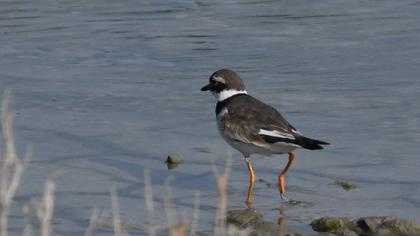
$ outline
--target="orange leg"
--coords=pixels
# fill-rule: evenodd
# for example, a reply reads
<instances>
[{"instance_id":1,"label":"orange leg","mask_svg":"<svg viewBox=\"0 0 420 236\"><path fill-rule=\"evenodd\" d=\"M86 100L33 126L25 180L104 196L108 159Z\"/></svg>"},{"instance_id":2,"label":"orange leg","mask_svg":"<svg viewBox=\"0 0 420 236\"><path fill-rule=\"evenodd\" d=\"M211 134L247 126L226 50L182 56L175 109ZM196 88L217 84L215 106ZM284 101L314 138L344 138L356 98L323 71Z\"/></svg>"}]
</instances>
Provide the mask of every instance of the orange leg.
<instances>
[{"instance_id":1,"label":"orange leg","mask_svg":"<svg viewBox=\"0 0 420 236\"><path fill-rule=\"evenodd\" d=\"M289 154L288 161L286 165L278 177L278 185L281 198L287 200L287 199L285 196L285 191L286 193L285 186L285 179L286 173L290 167L292 165L295 158L295 156L293 152L291 152L287 154Z\"/></svg>"},{"instance_id":2,"label":"orange leg","mask_svg":"<svg viewBox=\"0 0 420 236\"><path fill-rule=\"evenodd\" d=\"M253 188L255 180L255 176L254 171L251 164L249 159L246 156L245 159L246 163L249 173L249 185L247 197L245 201L245 202L249 208L252 204L252 198Z\"/></svg>"}]
</instances>

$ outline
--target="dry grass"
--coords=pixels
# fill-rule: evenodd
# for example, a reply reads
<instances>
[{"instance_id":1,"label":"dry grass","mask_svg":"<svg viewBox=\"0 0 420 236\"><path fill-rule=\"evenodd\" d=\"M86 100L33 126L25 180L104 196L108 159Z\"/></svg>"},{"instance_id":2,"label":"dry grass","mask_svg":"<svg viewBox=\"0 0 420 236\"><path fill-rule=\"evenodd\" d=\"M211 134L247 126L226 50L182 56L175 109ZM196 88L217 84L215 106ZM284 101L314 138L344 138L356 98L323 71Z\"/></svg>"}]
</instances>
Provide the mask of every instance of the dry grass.
<instances>
[{"instance_id":1,"label":"dry grass","mask_svg":"<svg viewBox=\"0 0 420 236\"><path fill-rule=\"evenodd\" d=\"M4 144L3 160L0 166L0 236L8 236L8 220L9 212L12 202L20 183L22 175L29 162L32 155L30 148L27 148L24 157L21 159L17 157L13 129L13 116L9 109L11 97L10 91L6 91L2 100L0 113L1 124L1 128ZM167 221L167 234L174 236L197 235L199 219L201 192L196 192L191 225L184 215L179 221L174 207L171 202L172 190L170 186L170 178L165 182L165 192L164 205ZM55 182L50 179L46 181L41 202L25 205L24 210L25 215L30 217L30 212L34 211L40 223L38 231L41 236L48 236L53 234L51 224L51 220L53 216L54 202L54 195L56 187ZM223 174L219 175L214 165L213 170L215 175L219 196L219 206L216 218L214 234L219 236L234 235L247 236L248 232L235 227L226 225L227 196L226 191L230 170L230 157L227 162L225 170ZM155 209L153 195L153 188L149 171L145 169L144 174L144 186L145 202L148 219L148 235L153 236L157 235L158 227L155 221ZM114 236L121 236L125 234L121 223L119 202L117 189L115 187L111 189L111 202L113 215L112 219L114 232ZM84 235L89 236L93 235L99 216L99 210L94 208ZM22 235L26 236L33 235L33 228L28 218L28 222L23 228Z\"/></svg>"},{"instance_id":2,"label":"dry grass","mask_svg":"<svg viewBox=\"0 0 420 236\"><path fill-rule=\"evenodd\" d=\"M54 203L55 183L51 180L47 180L47 182L45 183L43 199L41 204L38 208L37 211L37 215L39 220L41 224L40 233L41 231L41 236L49 236L51 232L51 227L50 223L52 218L54 205Z\"/></svg>"},{"instance_id":3,"label":"dry grass","mask_svg":"<svg viewBox=\"0 0 420 236\"><path fill-rule=\"evenodd\" d=\"M218 189L219 197L219 208L216 220L215 229L214 231L215 235L219 235L223 236L226 235L226 217L227 201L227 197L226 190L229 176L230 172L231 159L229 158L228 158L224 173L221 176L218 172L215 166L213 164L213 170L216 180L216 185Z\"/></svg>"},{"instance_id":4,"label":"dry grass","mask_svg":"<svg viewBox=\"0 0 420 236\"><path fill-rule=\"evenodd\" d=\"M9 106L11 97L11 93L7 90L4 95L1 105L0 115L2 132L4 143L3 161L1 166L0 181L0 236L8 236L8 215L11 204L19 185L24 170L31 157L31 151L28 147L23 160L19 159L16 153L14 136L13 131L13 116L9 111Z\"/></svg>"},{"instance_id":5,"label":"dry grass","mask_svg":"<svg viewBox=\"0 0 420 236\"><path fill-rule=\"evenodd\" d=\"M193 215L192 224L191 222L190 236L194 236L196 233L198 228L199 220L199 213L201 201L201 192L199 191L197 191L195 195L195 199Z\"/></svg>"},{"instance_id":6,"label":"dry grass","mask_svg":"<svg viewBox=\"0 0 420 236\"><path fill-rule=\"evenodd\" d=\"M122 236L121 222L120 217L119 202L118 197L117 190L114 186L111 190L112 209L113 213L113 222L114 232L114 236Z\"/></svg>"},{"instance_id":7,"label":"dry grass","mask_svg":"<svg viewBox=\"0 0 420 236\"><path fill-rule=\"evenodd\" d=\"M145 202L148 218L148 230L149 236L156 236L156 227L154 221L154 209L153 192L150 174L148 170L144 170L144 182L145 190L144 188L145 196Z\"/></svg>"},{"instance_id":8,"label":"dry grass","mask_svg":"<svg viewBox=\"0 0 420 236\"><path fill-rule=\"evenodd\" d=\"M99 212L97 208L94 208L91 215L89 219L89 223L84 235L85 236L91 236L93 233L94 229L96 225L96 222L98 222L99 216Z\"/></svg>"},{"instance_id":9,"label":"dry grass","mask_svg":"<svg viewBox=\"0 0 420 236\"><path fill-rule=\"evenodd\" d=\"M168 234L171 236L184 236L188 234L191 236L197 235L197 231L199 220L199 216L201 193L196 191L195 197L194 210L192 216L192 222L190 225L185 216L177 222L176 209L171 202L172 190L170 186L171 178L168 178L165 183L164 203L164 207L167 218ZM228 199L226 191L230 172L231 160L232 159L228 158L226 164L223 174L219 174L216 167L213 164L213 170L219 195L219 201L218 210L216 216L216 221L213 235L222 236L247 236L251 232L248 230L243 230L231 225L227 226L226 223L226 215ZM144 181L145 185L145 200L148 213L149 223L148 227L149 229L149 235L156 235L157 226L155 224L154 215L155 213L153 195L153 189L149 172L145 169L145 177Z\"/></svg>"}]
</instances>

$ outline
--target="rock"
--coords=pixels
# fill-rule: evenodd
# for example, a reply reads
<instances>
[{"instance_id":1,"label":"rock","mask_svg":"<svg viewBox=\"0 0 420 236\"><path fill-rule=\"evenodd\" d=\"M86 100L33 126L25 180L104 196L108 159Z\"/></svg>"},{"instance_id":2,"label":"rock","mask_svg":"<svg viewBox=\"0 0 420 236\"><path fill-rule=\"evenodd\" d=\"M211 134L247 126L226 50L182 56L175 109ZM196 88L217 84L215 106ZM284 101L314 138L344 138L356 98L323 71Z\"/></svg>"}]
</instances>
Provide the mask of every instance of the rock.
<instances>
[{"instance_id":1,"label":"rock","mask_svg":"<svg viewBox=\"0 0 420 236\"><path fill-rule=\"evenodd\" d=\"M342 227L344 228L341 228L337 229L334 233L336 234L334 235L341 236L359 236L357 235L359 234L354 231L350 229L346 228Z\"/></svg>"},{"instance_id":2,"label":"rock","mask_svg":"<svg viewBox=\"0 0 420 236\"><path fill-rule=\"evenodd\" d=\"M262 215L252 208L247 208L249 209L241 210L233 210L228 212L227 215L226 219L227 223L233 224L240 227L243 226L247 226L250 224L261 222L263 218Z\"/></svg>"},{"instance_id":3,"label":"rock","mask_svg":"<svg viewBox=\"0 0 420 236\"><path fill-rule=\"evenodd\" d=\"M384 217L362 217L364 218L359 218L357 221L357 226L363 230L365 232L373 234L374 233L378 230L384 219Z\"/></svg>"},{"instance_id":4,"label":"rock","mask_svg":"<svg viewBox=\"0 0 420 236\"><path fill-rule=\"evenodd\" d=\"M384 228L394 233L394 234L409 235L420 235L420 225L415 223L415 221L403 219L388 219L383 222L383 227L381 228Z\"/></svg>"},{"instance_id":5,"label":"rock","mask_svg":"<svg viewBox=\"0 0 420 236\"><path fill-rule=\"evenodd\" d=\"M411 236L420 235L420 225L413 221L389 217L362 217L356 220L350 220L349 218L331 217L324 217L313 221L312 220L311 226L315 231L332 233L333 235L344 236L366 236L370 235L379 236Z\"/></svg>"},{"instance_id":6,"label":"rock","mask_svg":"<svg viewBox=\"0 0 420 236\"><path fill-rule=\"evenodd\" d=\"M401 219L389 217L362 217L357 221L357 225L361 228L366 232L372 234L383 236L388 235L420 235L420 225L416 224L416 222L409 220L405 219Z\"/></svg>"},{"instance_id":7,"label":"rock","mask_svg":"<svg viewBox=\"0 0 420 236\"><path fill-rule=\"evenodd\" d=\"M322 217L324 218L317 219L311 222L310 226L311 224L312 229L318 232L331 232L336 230L340 228L347 227L352 224L350 219L346 218L332 217Z\"/></svg>"},{"instance_id":8,"label":"rock","mask_svg":"<svg viewBox=\"0 0 420 236\"><path fill-rule=\"evenodd\" d=\"M228 212L227 215L226 220L228 224L231 224L243 229L249 229L250 236L304 236L301 234L296 232L292 232L286 231L276 224L269 222L264 221L262 215L253 208L250 208L242 210L233 210Z\"/></svg>"},{"instance_id":9,"label":"rock","mask_svg":"<svg viewBox=\"0 0 420 236\"><path fill-rule=\"evenodd\" d=\"M357 185L349 181L337 180L336 179L335 184L341 186L344 190L349 191L353 189L357 188Z\"/></svg>"},{"instance_id":10,"label":"rock","mask_svg":"<svg viewBox=\"0 0 420 236\"><path fill-rule=\"evenodd\" d=\"M177 167L181 162L181 161L177 159L174 155L168 155L167 160L165 162L167 166L168 169L173 169Z\"/></svg>"},{"instance_id":11,"label":"rock","mask_svg":"<svg viewBox=\"0 0 420 236\"><path fill-rule=\"evenodd\" d=\"M376 232L375 236L394 236L396 235L389 230L387 229L379 229L377 233Z\"/></svg>"}]
</instances>

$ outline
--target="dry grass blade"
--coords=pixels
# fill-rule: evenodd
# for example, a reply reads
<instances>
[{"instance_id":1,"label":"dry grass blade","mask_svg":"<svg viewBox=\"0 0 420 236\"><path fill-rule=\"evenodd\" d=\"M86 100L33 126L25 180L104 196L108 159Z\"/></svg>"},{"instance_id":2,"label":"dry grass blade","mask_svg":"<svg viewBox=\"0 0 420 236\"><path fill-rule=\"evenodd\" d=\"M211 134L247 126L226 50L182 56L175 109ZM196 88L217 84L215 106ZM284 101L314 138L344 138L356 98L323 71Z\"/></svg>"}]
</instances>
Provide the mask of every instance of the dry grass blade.
<instances>
[{"instance_id":1,"label":"dry grass blade","mask_svg":"<svg viewBox=\"0 0 420 236\"><path fill-rule=\"evenodd\" d=\"M170 228L174 226L176 221L176 209L171 205L171 201L170 200L172 196L172 190L170 186L171 177L168 177L165 181L165 193L163 197L164 204L164 208L166 215L167 220L168 228Z\"/></svg>"},{"instance_id":2,"label":"dry grass blade","mask_svg":"<svg viewBox=\"0 0 420 236\"><path fill-rule=\"evenodd\" d=\"M173 227L169 230L169 235L172 236L185 236L187 234L188 228L188 223L184 218L177 226Z\"/></svg>"},{"instance_id":3,"label":"dry grass blade","mask_svg":"<svg viewBox=\"0 0 420 236\"><path fill-rule=\"evenodd\" d=\"M120 215L120 209L118 199L117 191L115 187L111 188L111 195L112 205L113 219L114 235L117 236L122 236L121 224Z\"/></svg>"},{"instance_id":4,"label":"dry grass blade","mask_svg":"<svg viewBox=\"0 0 420 236\"><path fill-rule=\"evenodd\" d=\"M14 139L13 130L13 116L9 111L9 106L11 98L11 94L10 90L6 90L1 104L1 113L0 111L1 123L2 131L5 144L5 152L4 154L5 162L8 161L14 162L17 159Z\"/></svg>"},{"instance_id":5,"label":"dry grass blade","mask_svg":"<svg viewBox=\"0 0 420 236\"><path fill-rule=\"evenodd\" d=\"M187 220L183 219L179 224L175 225L176 219L176 208L171 204L172 190L170 186L170 182L172 178L173 177L168 177L165 181L165 186L164 203L164 207L167 219L169 231L169 235L172 236L184 236L187 234L188 228L188 224Z\"/></svg>"},{"instance_id":6,"label":"dry grass blade","mask_svg":"<svg viewBox=\"0 0 420 236\"><path fill-rule=\"evenodd\" d=\"M23 231L22 236L31 236L32 234L32 227L30 226L25 226Z\"/></svg>"},{"instance_id":7,"label":"dry grass blade","mask_svg":"<svg viewBox=\"0 0 420 236\"><path fill-rule=\"evenodd\" d=\"M54 206L54 197L55 187L56 189L55 183L51 180L47 180L46 184L45 185L43 198L41 206L38 209L37 214L41 224L40 232L41 230L41 236L49 236L51 233L51 222Z\"/></svg>"},{"instance_id":8,"label":"dry grass blade","mask_svg":"<svg viewBox=\"0 0 420 236\"><path fill-rule=\"evenodd\" d=\"M85 232L84 236L92 236L95 226L96 228L96 224L98 221L99 217L99 213L97 208L94 208L91 215L89 219L89 224Z\"/></svg>"},{"instance_id":9,"label":"dry grass blade","mask_svg":"<svg viewBox=\"0 0 420 236\"><path fill-rule=\"evenodd\" d=\"M199 191L197 191L195 195L194 209L193 214L190 232L190 236L195 236L198 227L199 221L199 213L200 207L201 201L200 203L201 197L201 192Z\"/></svg>"},{"instance_id":10,"label":"dry grass blade","mask_svg":"<svg viewBox=\"0 0 420 236\"><path fill-rule=\"evenodd\" d=\"M219 195L219 207L214 234L222 236L227 235L226 232L226 220L227 198L226 189L230 172L231 160L230 156L226 162L226 166L223 175L219 175L217 170L215 166L213 164L213 171L216 178L216 185L218 189Z\"/></svg>"},{"instance_id":11,"label":"dry grass blade","mask_svg":"<svg viewBox=\"0 0 420 236\"><path fill-rule=\"evenodd\" d=\"M148 218L148 224L149 236L155 236L156 234L155 226L154 221L154 210L153 195L153 191L152 187L150 174L148 170L144 170L144 178L145 198L145 202Z\"/></svg>"},{"instance_id":12,"label":"dry grass blade","mask_svg":"<svg viewBox=\"0 0 420 236\"><path fill-rule=\"evenodd\" d=\"M0 180L0 236L8 236L8 214L11 203L19 185L24 169L29 161L32 153L28 147L23 161L17 158L13 130L13 115L9 111L9 105L11 97L11 92L6 89L1 105L0 112L0 116L2 132L5 145L5 150L3 154L3 162L1 167Z\"/></svg>"}]
</instances>

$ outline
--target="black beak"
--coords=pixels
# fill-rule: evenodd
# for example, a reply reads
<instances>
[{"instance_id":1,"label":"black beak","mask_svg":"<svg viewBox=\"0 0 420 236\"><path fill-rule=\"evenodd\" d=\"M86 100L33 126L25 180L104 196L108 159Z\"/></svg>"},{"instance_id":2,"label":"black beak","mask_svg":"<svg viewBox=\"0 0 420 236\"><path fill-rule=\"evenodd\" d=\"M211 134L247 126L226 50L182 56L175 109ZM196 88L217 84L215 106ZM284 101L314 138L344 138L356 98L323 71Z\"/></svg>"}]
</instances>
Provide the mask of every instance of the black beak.
<instances>
[{"instance_id":1,"label":"black beak","mask_svg":"<svg viewBox=\"0 0 420 236\"><path fill-rule=\"evenodd\" d=\"M206 91L210 90L210 84L207 85L201 88L201 91Z\"/></svg>"}]
</instances>

